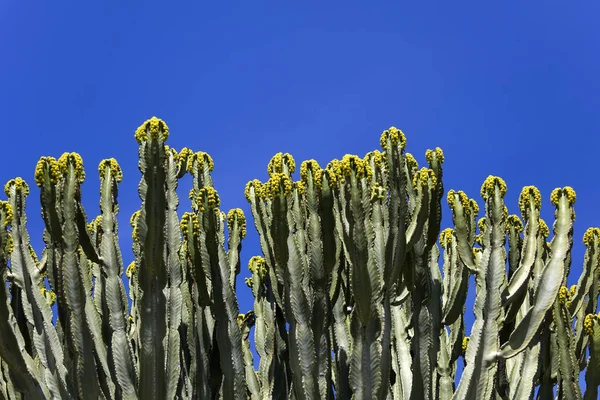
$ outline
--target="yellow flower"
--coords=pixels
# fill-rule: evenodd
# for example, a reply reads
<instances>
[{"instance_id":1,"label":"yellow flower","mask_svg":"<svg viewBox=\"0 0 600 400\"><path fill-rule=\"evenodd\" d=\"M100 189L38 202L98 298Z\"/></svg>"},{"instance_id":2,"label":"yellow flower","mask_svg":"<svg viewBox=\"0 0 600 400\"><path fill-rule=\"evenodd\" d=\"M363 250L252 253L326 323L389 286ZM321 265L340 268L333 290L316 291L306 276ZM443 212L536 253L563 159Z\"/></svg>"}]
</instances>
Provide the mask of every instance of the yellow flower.
<instances>
[{"instance_id":1,"label":"yellow flower","mask_svg":"<svg viewBox=\"0 0 600 400\"><path fill-rule=\"evenodd\" d=\"M200 212L204 212L207 209L217 209L220 204L220 199L217 192L214 188L209 186L205 186L200 189L197 199L198 208Z\"/></svg>"},{"instance_id":2,"label":"yellow flower","mask_svg":"<svg viewBox=\"0 0 600 400\"><path fill-rule=\"evenodd\" d=\"M244 238L246 235L246 220L245 216L243 212L240 208L234 208L229 211L227 215L227 223L230 234L233 229L236 220L241 233L241 238Z\"/></svg>"},{"instance_id":3,"label":"yellow flower","mask_svg":"<svg viewBox=\"0 0 600 400\"><path fill-rule=\"evenodd\" d=\"M10 197L10 193L11 187L15 186L14 187L16 192L19 192L25 197L29 195L30 191L28 184L20 177L17 177L17 178L9 180L5 185L5 194L9 197Z\"/></svg>"},{"instance_id":4,"label":"yellow flower","mask_svg":"<svg viewBox=\"0 0 600 400\"><path fill-rule=\"evenodd\" d=\"M245 192L245 196L248 202L252 203L252 191L254 192L254 196L256 197L260 197L262 190L262 184L259 180L255 179L251 181L249 181L246 185Z\"/></svg>"},{"instance_id":5,"label":"yellow flower","mask_svg":"<svg viewBox=\"0 0 600 400\"><path fill-rule=\"evenodd\" d=\"M523 230L523 225L521 221L518 217L517 215L513 214L507 218L506 222L506 226L507 232L509 231L511 227L518 233L522 232Z\"/></svg>"},{"instance_id":6,"label":"yellow flower","mask_svg":"<svg viewBox=\"0 0 600 400\"><path fill-rule=\"evenodd\" d=\"M437 184L437 179L433 170L423 167L418 171L414 174L412 183L415 188L419 184L424 187L427 187L429 181L431 183L431 187L435 187Z\"/></svg>"},{"instance_id":7,"label":"yellow flower","mask_svg":"<svg viewBox=\"0 0 600 400\"><path fill-rule=\"evenodd\" d=\"M192 233L196 239L199 235L200 229L199 221L196 214L191 212L185 212L182 217L180 223L180 229L185 240L187 236L189 231L189 223L191 219L192 225Z\"/></svg>"},{"instance_id":8,"label":"yellow flower","mask_svg":"<svg viewBox=\"0 0 600 400\"><path fill-rule=\"evenodd\" d=\"M561 286L559 290L558 297L559 303L564 304L565 304L569 301L571 297L569 289L568 290L565 286Z\"/></svg>"},{"instance_id":9,"label":"yellow flower","mask_svg":"<svg viewBox=\"0 0 600 400\"><path fill-rule=\"evenodd\" d=\"M291 178L287 175L283 173L273 173L270 178L262 187L260 195L264 200L274 199L278 196L282 196L284 197L291 193L292 187L292 183Z\"/></svg>"},{"instance_id":10,"label":"yellow flower","mask_svg":"<svg viewBox=\"0 0 600 400\"><path fill-rule=\"evenodd\" d=\"M583 242L586 246L590 247L594 244L594 240L599 240L600 238L600 229L598 228L588 228L584 234L583 237Z\"/></svg>"},{"instance_id":11,"label":"yellow flower","mask_svg":"<svg viewBox=\"0 0 600 400\"><path fill-rule=\"evenodd\" d=\"M156 117L152 117L144 122L143 124L138 127L135 133L135 138L139 144L148 140L148 134L150 134L150 138L156 140L160 138L163 142L166 141L169 135L169 131L168 127L164 121Z\"/></svg>"},{"instance_id":12,"label":"yellow flower","mask_svg":"<svg viewBox=\"0 0 600 400\"><path fill-rule=\"evenodd\" d=\"M542 237L546 238L549 236L550 232L548 227L544 220L540 219L539 222L540 227L539 228L539 232L542 236Z\"/></svg>"},{"instance_id":13,"label":"yellow flower","mask_svg":"<svg viewBox=\"0 0 600 400\"><path fill-rule=\"evenodd\" d=\"M108 168L112 176L118 184L122 181L123 174L122 176L122 171L116 159L111 158L107 159L101 161L98 168L100 177L104 179L106 172L107 168Z\"/></svg>"},{"instance_id":14,"label":"yellow flower","mask_svg":"<svg viewBox=\"0 0 600 400\"><path fill-rule=\"evenodd\" d=\"M522 215L525 220L528 215L528 211L531 203L536 209L540 211L541 205L541 195L539 189L534 186L525 186L522 190L519 199L519 206Z\"/></svg>"},{"instance_id":15,"label":"yellow flower","mask_svg":"<svg viewBox=\"0 0 600 400\"><path fill-rule=\"evenodd\" d=\"M126 270L126 275L128 279L131 279L132 277L136 272L136 270L135 261L132 261L129 265Z\"/></svg>"},{"instance_id":16,"label":"yellow flower","mask_svg":"<svg viewBox=\"0 0 600 400\"><path fill-rule=\"evenodd\" d=\"M463 353L466 353L467 348L470 338L468 337L464 337L462 343L462 349Z\"/></svg>"},{"instance_id":17,"label":"yellow flower","mask_svg":"<svg viewBox=\"0 0 600 400\"><path fill-rule=\"evenodd\" d=\"M433 156L435 155L439 163L444 163L444 156L443 152L441 148L438 147L434 150L430 150L429 148L426 152L426 160L430 165L433 161Z\"/></svg>"},{"instance_id":18,"label":"yellow flower","mask_svg":"<svg viewBox=\"0 0 600 400\"><path fill-rule=\"evenodd\" d=\"M347 154L342 159L340 163L340 167L342 175L349 178L354 170L356 178L360 180L363 176L368 180L370 180L372 176L372 172L371 168L364 160L359 157L355 155L351 155Z\"/></svg>"},{"instance_id":19,"label":"yellow flower","mask_svg":"<svg viewBox=\"0 0 600 400\"><path fill-rule=\"evenodd\" d=\"M214 164L213 160L209 154L201 151L192 154L190 150L187 156L187 168L190 173L195 174L198 170L208 169L208 171L214 171Z\"/></svg>"},{"instance_id":20,"label":"yellow flower","mask_svg":"<svg viewBox=\"0 0 600 400\"><path fill-rule=\"evenodd\" d=\"M13 212L12 207L8 201L0 201L0 210L4 215L4 226L9 226L12 224L13 216Z\"/></svg>"},{"instance_id":21,"label":"yellow flower","mask_svg":"<svg viewBox=\"0 0 600 400\"><path fill-rule=\"evenodd\" d=\"M73 165L74 168L75 178L80 184L84 182L85 178L85 172L83 166L83 162L81 157L78 153L72 152L71 153L65 152L61 156L58 160L58 164L59 168L63 175L67 174L69 170L69 165Z\"/></svg>"},{"instance_id":22,"label":"yellow flower","mask_svg":"<svg viewBox=\"0 0 600 400\"><path fill-rule=\"evenodd\" d=\"M60 178L61 173L59 167L57 160L53 157L41 157L36 166L35 173L35 180L38 187L42 186L46 171L48 171L51 184L56 184Z\"/></svg>"},{"instance_id":23,"label":"yellow flower","mask_svg":"<svg viewBox=\"0 0 600 400\"><path fill-rule=\"evenodd\" d=\"M451 189L448 193L447 196L447 200L448 204L451 209L454 209L455 205L456 197L455 195L458 195L458 199L461 204L462 208L466 211L467 211L470 204L469 200L466 194L462 191L455 192L457 191ZM477 206L477 202L476 204L475 202L475 206ZM479 211L478 207L477 207L477 211Z\"/></svg>"},{"instance_id":24,"label":"yellow flower","mask_svg":"<svg viewBox=\"0 0 600 400\"><path fill-rule=\"evenodd\" d=\"M251 273L257 273L260 279L263 279L267 272L265 259L262 257L258 256L254 256L249 260L248 267Z\"/></svg>"},{"instance_id":25,"label":"yellow flower","mask_svg":"<svg viewBox=\"0 0 600 400\"><path fill-rule=\"evenodd\" d=\"M593 328L594 322L597 318L598 317L594 314L587 314L584 319L584 321L583 326L586 333L591 336L593 333Z\"/></svg>"},{"instance_id":26,"label":"yellow flower","mask_svg":"<svg viewBox=\"0 0 600 400\"><path fill-rule=\"evenodd\" d=\"M446 249L448 245L452 244L453 236L453 232L454 232L452 228L445 228L440 234L440 244L442 248Z\"/></svg>"},{"instance_id":27,"label":"yellow flower","mask_svg":"<svg viewBox=\"0 0 600 400\"><path fill-rule=\"evenodd\" d=\"M410 171L415 171L417 170L419 166L418 163L412 154L407 152L405 155L407 166Z\"/></svg>"},{"instance_id":28,"label":"yellow flower","mask_svg":"<svg viewBox=\"0 0 600 400\"><path fill-rule=\"evenodd\" d=\"M380 140L380 144L382 148L387 149L388 139L392 147L398 146L402 149L404 149L406 145L406 139L404 133L400 130L393 126L388 129L383 131Z\"/></svg>"},{"instance_id":29,"label":"yellow flower","mask_svg":"<svg viewBox=\"0 0 600 400\"><path fill-rule=\"evenodd\" d=\"M495 176L490 175L484 182L481 188L481 194L482 198L486 199L491 196L493 196L496 185L498 186L500 192L500 196L504 198L507 188L506 184L502 178Z\"/></svg>"},{"instance_id":30,"label":"yellow flower","mask_svg":"<svg viewBox=\"0 0 600 400\"><path fill-rule=\"evenodd\" d=\"M267 171L270 176L277 173L285 173L284 165L287 167L287 174L290 175L295 171L295 162L293 157L288 153L283 154L281 152L274 155L270 161L268 165Z\"/></svg>"},{"instance_id":31,"label":"yellow flower","mask_svg":"<svg viewBox=\"0 0 600 400\"><path fill-rule=\"evenodd\" d=\"M571 187L567 186L563 188L557 188L552 191L550 198L551 202L554 206L558 206L559 201L561 194L566 196L570 206L574 205L576 201L576 193Z\"/></svg>"},{"instance_id":32,"label":"yellow flower","mask_svg":"<svg viewBox=\"0 0 600 400\"><path fill-rule=\"evenodd\" d=\"M308 187L309 175L310 171L310 176L314 185L317 189L321 189L322 185L322 179L323 171L316 160L313 159L302 162L300 169L301 181Z\"/></svg>"}]
</instances>

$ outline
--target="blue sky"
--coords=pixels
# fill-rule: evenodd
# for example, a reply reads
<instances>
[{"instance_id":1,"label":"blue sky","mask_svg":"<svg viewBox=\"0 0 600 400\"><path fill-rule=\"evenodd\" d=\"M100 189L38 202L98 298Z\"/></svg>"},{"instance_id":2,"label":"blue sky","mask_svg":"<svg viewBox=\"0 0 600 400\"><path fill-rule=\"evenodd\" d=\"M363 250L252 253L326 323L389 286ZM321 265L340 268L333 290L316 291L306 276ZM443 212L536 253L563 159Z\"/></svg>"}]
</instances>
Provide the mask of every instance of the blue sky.
<instances>
[{"instance_id":1,"label":"blue sky","mask_svg":"<svg viewBox=\"0 0 600 400\"><path fill-rule=\"evenodd\" d=\"M424 165L424 150L440 146L446 154L444 177L446 189L462 189L481 203L479 188L489 174L502 176L508 184L507 203L511 212L518 212L517 199L523 185L538 185L544 198L542 216L549 222L553 221L549 197L552 188L570 185L577 191L574 262L569 282L576 283L583 259L582 233L590 226L600 226L600 185L596 183L600 122L600 4L589 1L528 1L520 5L446 2L376 2L304 2L301 7L282 2L238 2L227 7L217 2L124 2L57 2L4 0L0 5L0 109L3 150L0 183L20 175L30 183L33 193L28 204L29 227L36 250L41 251L42 226L38 193L32 176L38 157L70 151L81 153L88 176L82 190L89 219L99 213L97 164L104 158L116 157L125 172L120 191L120 238L126 266L132 260L129 217L140 205L138 194L137 145L132 133L141 122L154 115L166 120L172 132L168 143L178 149L184 146L210 153L215 162L214 179L224 210L241 206L250 215L243 193L246 182L254 178L266 180L266 166L273 153L291 152L297 161L315 157L322 165L347 153L362 155L379 146L379 134L392 124L406 132L409 150ZM242 312L252 307L251 293L243 284L247 260L260 251L252 224L243 248L239 292ZM180 212L190 209L184 190ZM445 227L450 225L448 208L444 203ZM190 187L187 178L181 188Z\"/></svg>"}]
</instances>

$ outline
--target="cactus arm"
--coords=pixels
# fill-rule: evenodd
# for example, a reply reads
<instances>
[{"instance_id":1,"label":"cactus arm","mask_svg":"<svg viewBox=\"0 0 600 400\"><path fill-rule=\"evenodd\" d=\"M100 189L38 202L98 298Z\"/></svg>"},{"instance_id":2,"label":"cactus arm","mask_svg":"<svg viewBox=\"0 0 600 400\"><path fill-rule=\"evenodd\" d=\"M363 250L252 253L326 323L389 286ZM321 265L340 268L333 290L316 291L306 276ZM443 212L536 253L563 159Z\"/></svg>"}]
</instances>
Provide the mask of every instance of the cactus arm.
<instances>
[{"instance_id":1,"label":"cactus arm","mask_svg":"<svg viewBox=\"0 0 600 400\"><path fill-rule=\"evenodd\" d=\"M142 177L139 187L139 193L142 204L136 224L137 236L140 244L139 265L137 271L140 296L138 301L140 354L139 352L140 373L139 392L140 398L166 398L165 353L163 342L167 332L166 319L166 299L163 291L167 284L167 274L163 256L165 245L164 231L166 215L165 181L166 177L165 163L166 151L162 139L168 131L166 125L160 120L153 118L140 126L136 134L139 138L139 167ZM153 136L147 137L151 132Z\"/></svg>"},{"instance_id":2,"label":"cactus arm","mask_svg":"<svg viewBox=\"0 0 600 400\"><path fill-rule=\"evenodd\" d=\"M405 312L401 305L391 306L392 318L393 341L394 347L393 352L395 353L396 363L395 371L397 375L396 378L396 395L395 399L411 399L411 393L413 376L412 369L412 361L410 345L410 341L408 337L408 320Z\"/></svg>"},{"instance_id":3,"label":"cactus arm","mask_svg":"<svg viewBox=\"0 0 600 400\"><path fill-rule=\"evenodd\" d=\"M101 231L99 247L103 260L102 267L103 273L95 279L102 282L103 291L100 296L103 308L107 314L104 320L104 330L108 332L109 356L111 365L110 369L114 382L118 383L121 395L127 399L135 398L136 394L135 384L136 380L131 347L127 338L126 321L127 304L121 276L123 268L118 247L117 226L116 218L118 211L116 200L117 186L121 178L121 171L115 159L102 161L99 168L101 180L100 198L101 222L98 227Z\"/></svg>"},{"instance_id":4,"label":"cactus arm","mask_svg":"<svg viewBox=\"0 0 600 400\"><path fill-rule=\"evenodd\" d=\"M598 397L598 387L600 384L600 324L596 315L590 314L592 315L587 316L588 320L588 324L586 334L590 335L589 346L589 351L590 355L587 361L587 365L585 377L586 387L584 396L584 400L596 400Z\"/></svg>"},{"instance_id":5,"label":"cactus arm","mask_svg":"<svg viewBox=\"0 0 600 400\"><path fill-rule=\"evenodd\" d=\"M555 236L552 241L551 248L551 256L541 272L534 296L533 305L516 327L509 339L500 350L500 357L509 358L516 355L525 349L536 333L547 312L553 305L563 280L565 268L564 262L572 243L572 229L574 214L572 207L575 194L569 187L564 190L554 190L552 198L553 204L557 207L555 229Z\"/></svg>"},{"instance_id":6,"label":"cactus arm","mask_svg":"<svg viewBox=\"0 0 600 400\"><path fill-rule=\"evenodd\" d=\"M249 313L238 315L238 323L242 332L242 348L244 356L245 370L245 379L248 385L249 399L256 400L260 399L260 386L257 374L254 369L253 358L250 348L249 336L250 330L254 325L255 321L255 314L251 310Z\"/></svg>"},{"instance_id":7,"label":"cactus arm","mask_svg":"<svg viewBox=\"0 0 600 400\"><path fill-rule=\"evenodd\" d=\"M0 317L5 323L0 324L0 356L4 377L7 383L3 383L3 394L7 399L9 391L14 391L12 383L16 384L18 388L32 398L37 399L44 399L48 392L44 390L43 384L36 376L33 361L24 348L21 337L19 341L20 332L17 327L15 318L9 306L7 287L4 283L7 267L8 249L10 237L6 227L12 224L14 216L11 205L7 202L0 201L0 276L3 282L0 286Z\"/></svg>"},{"instance_id":8,"label":"cactus arm","mask_svg":"<svg viewBox=\"0 0 600 400\"><path fill-rule=\"evenodd\" d=\"M446 325L451 325L457 320L464 311L468 288L468 271L462 262L459 257L457 240L452 230L446 230L440 237L440 244L445 249L444 256L444 263L445 271L443 283L445 287L443 292L442 317L442 323Z\"/></svg>"},{"instance_id":9,"label":"cactus arm","mask_svg":"<svg viewBox=\"0 0 600 400\"><path fill-rule=\"evenodd\" d=\"M496 355L499 347L499 333L501 329L504 315L501 303L501 295L505 280L505 274L506 252L505 248L506 230L503 197L506 191L506 185L500 178L491 176L486 179L482 187L482 196L486 201L486 206L488 226L484 232L484 250L476 279L478 291L475 304L476 320L473 327L466 355L466 366L461 380L454 396L455 399L491 399L494 389L494 383L498 368Z\"/></svg>"},{"instance_id":10,"label":"cactus arm","mask_svg":"<svg viewBox=\"0 0 600 400\"><path fill-rule=\"evenodd\" d=\"M558 357L560 374L559 381L562 390L564 399L569 400L581 399L582 396L578 382L578 377L579 373L578 364L575 357L573 332L571 328L571 318L566 303L568 299L568 289L565 287L560 287L559 296L553 306L553 319L556 330L557 342L557 352L554 354Z\"/></svg>"},{"instance_id":11,"label":"cactus arm","mask_svg":"<svg viewBox=\"0 0 600 400\"><path fill-rule=\"evenodd\" d=\"M42 280L41 272L36 264L32 254L29 250L30 240L26 227L25 199L30 190L23 181L18 178L7 183L9 202L14 214L11 234L13 245L13 252L11 256L11 269L13 283L20 287L23 295L22 300L23 309L30 325L34 327L32 331L34 344L43 366L47 366L54 373L45 376L46 380L51 387L59 387L62 395L69 398L70 396L66 381L67 371L63 363L63 349L55 328L52 324L52 312L49 304L42 294L39 288Z\"/></svg>"},{"instance_id":12,"label":"cactus arm","mask_svg":"<svg viewBox=\"0 0 600 400\"><path fill-rule=\"evenodd\" d=\"M174 149L169 149L166 155L166 196L165 236L166 246L165 263L169 280L168 284L167 313L168 323L166 337L166 394L168 399L176 397L178 384L182 373L180 365L180 354L181 350L180 335L180 330L183 308L183 301L181 289L182 279L182 268L179 256L179 251L181 244L181 236L177 208L179 201L176 191L178 183L178 167L177 154Z\"/></svg>"},{"instance_id":13,"label":"cactus arm","mask_svg":"<svg viewBox=\"0 0 600 400\"><path fill-rule=\"evenodd\" d=\"M535 383L535 379L539 370L539 362L541 345L538 337L532 341L524 352L524 356L520 364L520 365L515 366L515 375L510 382L511 394L510 398L513 400L527 399L532 397Z\"/></svg>"},{"instance_id":14,"label":"cactus arm","mask_svg":"<svg viewBox=\"0 0 600 400\"><path fill-rule=\"evenodd\" d=\"M77 208L77 198L83 170L80 157L75 154L64 153L59 160L64 176L64 185L62 195L63 234L63 244L60 267L64 283L64 292L58 295L64 296L67 309L67 322L65 332L71 340L67 340L67 347L73 364L71 372L75 383L75 388L78 397L89 396L95 398L101 394L93 352L94 344L86 316L86 304L91 304L91 298L85 289L86 276L78 255L79 237L76 220Z\"/></svg>"},{"instance_id":15,"label":"cactus arm","mask_svg":"<svg viewBox=\"0 0 600 400\"><path fill-rule=\"evenodd\" d=\"M457 239L459 256L464 264L471 273L476 273L477 267L473 253L473 240L475 227L473 223L473 216L474 212L466 195L461 191L457 192L450 190L447 196L448 203L452 211L453 222L455 226L454 231Z\"/></svg>"},{"instance_id":16,"label":"cactus arm","mask_svg":"<svg viewBox=\"0 0 600 400\"><path fill-rule=\"evenodd\" d=\"M526 284L531 273L535 260L537 245L537 239L539 232L540 195L538 189L531 187L526 187L522 192L520 198L520 203L523 215L526 223L523 246L519 263L510 280L506 290L504 304L510 304L527 286Z\"/></svg>"}]
</instances>

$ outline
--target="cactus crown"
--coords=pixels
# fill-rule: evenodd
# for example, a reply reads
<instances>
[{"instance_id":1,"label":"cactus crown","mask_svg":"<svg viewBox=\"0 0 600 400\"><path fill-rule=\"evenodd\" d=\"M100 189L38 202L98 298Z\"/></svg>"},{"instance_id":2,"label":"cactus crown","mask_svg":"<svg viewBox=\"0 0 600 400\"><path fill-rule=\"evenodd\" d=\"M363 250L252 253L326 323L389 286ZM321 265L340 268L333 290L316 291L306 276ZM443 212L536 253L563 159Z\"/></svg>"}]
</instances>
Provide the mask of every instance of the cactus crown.
<instances>
[{"instance_id":1,"label":"cactus crown","mask_svg":"<svg viewBox=\"0 0 600 400\"><path fill-rule=\"evenodd\" d=\"M408 169L413 171L417 170L419 166L418 163L415 158L412 154L407 152L405 155L407 165Z\"/></svg>"},{"instance_id":2,"label":"cactus crown","mask_svg":"<svg viewBox=\"0 0 600 400\"><path fill-rule=\"evenodd\" d=\"M189 172L193 174L197 171L205 168L209 171L214 171L214 164L213 160L209 154L205 152L200 151L193 153L188 149L189 153L186 152L187 162L187 168Z\"/></svg>"},{"instance_id":3,"label":"cactus crown","mask_svg":"<svg viewBox=\"0 0 600 400\"><path fill-rule=\"evenodd\" d=\"M453 210L456 204L456 195L458 196L458 200L460 203L463 209L468 209L468 208L470 204L469 200L466 194L462 191L456 191L452 189L448 192L447 197L448 206ZM475 206L477 206L477 212L480 210L475 202Z\"/></svg>"},{"instance_id":4,"label":"cactus crown","mask_svg":"<svg viewBox=\"0 0 600 400\"><path fill-rule=\"evenodd\" d=\"M501 198L506 194L507 188L505 181L499 177L490 175L486 179L483 184L481 188L481 194L482 198L486 199L486 200L494 195L494 191L496 186L498 186L500 193Z\"/></svg>"},{"instance_id":5,"label":"cactus crown","mask_svg":"<svg viewBox=\"0 0 600 400\"><path fill-rule=\"evenodd\" d=\"M566 196L570 206L574 205L576 201L576 193L571 187L567 186L563 188L557 188L552 191L550 198L551 202L554 206L558 206L561 194Z\"/></svg>"},{"instance_id":6,"label":"cactus crown","mask_svg":"<svg viewBox=\"0 0 600 400\"><path fill-rule=\"evenodd\" d=\"M10 197L11 186L12 187L14 187L16 192L19 192L25 197L29 195L30 191L28 184L20 177L18 177L8 181L5 185L4 190L5 190L5 194Z\"/></svg>"},{"instance_id":7,"label":"cactus crown","mask_svg":"<svg viewBox=\"0 0 600 400\"><path fill-rule=\"evenodd\" d=\"M57 160L53 157L45 156L41 157L36 166L35 173L35 181L38 187L42 186L46 170L48 170L51 184L56 184L60 178L61 174L59 166Z\"/></svg>"},{"instance_id":8,"label":"cactus crown","mask_svg":"<svg viewBox=\"0 0 600 400\"><path fill-rule=\"evenodd\" d=\"M447 248L447 246L451 244L453 237L454 230L451 228L445 228L440 234L440 246L443 248Z\"/></svg>"},{"instance_id":9,"label":"cactus crown","mask_svg":"<svg viewBox=\"0 0 600 400\"><path fill-rule=\"evenodd\" d=\"M434 154L436 159L440 164L444 162L444 154L441 148L437 147L436 148L435 150L428 149L426 152L426 160L430 165L433 161L433 160Z\"/></svg>"},{"instance_id":10,"label":"cactus crown","mask_svg":"<svg viewBox=\"0 0 600 400\"><path fill-rule=\"evenodd\" d=\"M385 149L387 148L388 139L392 147L398 146L402 149L404 149L406 145L406 138L403 132L395 127L393 126L388 129L383 131L380 140L381 147Z\"/></svg>"},{"instance_id":11,"label":"cactus crown","mask_svg":"<svg viewBox=\"0 0 600 400\"><path fill-rule=\"evenodd\" d=\"M164 121L156 117L152 117L139 126L135 132L135 138L139 144L148 141L148 139L166 141L169 135L169 131L168 127Z\"/></svg>"},{"instance_id":12,"label":"cactus crown","mask_svg":"<svg viewBox=\"0 0 600 400\"><path fill-rule=\"evenodd\" d=\"M112 178L113 176L117 183L121 183L123 175L121 168L118 163L116 159L112 158L106 159L101 161L98 168L99 174L102 180L105 178L106 171L107 167L111 172Z\"/></svg>"},{"instance_id":13,"label":"cactus crown","mask_svg":"<svg viewBox=\"0 0 600 400\"><path fill-rule=\"evenodd\" d=\"M515 214L511 214L513 215L509 215L506 221L506 225L507 233L511 228L513 229L518 233L522 232L523 230L523 225L521 221L517 215Z\"/></svg>"},{"instance_id":14,"label":"cactus crown","mask_svg":"<svg viewBox=\"0 0 600 400\"><path fill-rule=\"evenodd\" d=\"M584 234L583 237L583 242L586 246L591 247L594 243L594 241L596 241L600 240L600 229L598 228L588 228Z\"/></svg>"},{"instance_id":15,"label":"cactus crown","mask_svg":"<svg viewBox=\"0 0 600 400\"><path fill-rule=\"evenodd\" d=\"M534 186L525 186L522 190L519 197L519 207L523 218L527 218L529 213L529 208L532 203L538 211L541 207L541 196L540 192L538 188Z\"/></svg>"},{"instance_id":16,"label":"cactus crown","mask_svg":"<svg viewBox=\"0 0 600 400\"><path fill-rule=\"evenodd\" d=\"M309 175L309 170L314 186L320 189L322 186L322 179L323 173L321 168L316 160L307 160L302 162L300 169L301 181L304 185L308 185Z\"/></svg>"},{"instance_id":17,"label":"cactus crown","mask_svg":"<svg viewBox=\"0 0 600 400\"><path fill-rule=\"evenodd\" d=\"M217 192L214 188L209 186L205 186L200 189L198 193L197 200L197 204L199 212L204 212L204 211L218 208L220 204L220 199Z\"/></svg>"},{"instance_id":18,"label":"cactus crown","mask_svg":"<svg viewBox=\"0 0 600 400\"><path fill-rule=\"evenodd\" d=\"M281 173L274 173L266 183L262 187L261 193L261 197L265 200L273 199L279 196L285 197L291 193L293 187L291 178L287 174Z\"/></svg>"},{"instance_id":19,"label":"cactus crown","mask_svg":"<svg viewBox=\"0 0 600 400\"><path fill-rule=\"evenodd\" d=\"M229 231L231 232L237 219L238 226L240 227L241 236L243 239L246 235L246 220L245 216L243 212L240 208L234 208L229 211L227 215L227 223Z\"/></svg>"},{"instance_id":20,"label":"cactus crown","mask_svg":"<svg viewBox=\"0 0 600 400\"><path fill-rule=\"evenodd\" d=\"M75 172L75 178L80 184L84 182L85 178L85 172L83 166L83 162L81 157L78 153L72 152L71 153L65 152L61 156L58 160L58 165L60 170L63 175L68 173L69 165L73 165Z\"/></svg>"},{"instance_id":21,"label":"cactus crown","mask_svg":"<svg viewBox=\"0 0 600 400\"><path fill-rule=\"evenodd\" d=\"M283 154L281 152L274 155L268 164L267 171L270 177L277 173L286 173L285 169L287 168L287 173L288 175L292 174L295 170L295 161L293 157L288 153Z\"/></svg>"}]
</instances>

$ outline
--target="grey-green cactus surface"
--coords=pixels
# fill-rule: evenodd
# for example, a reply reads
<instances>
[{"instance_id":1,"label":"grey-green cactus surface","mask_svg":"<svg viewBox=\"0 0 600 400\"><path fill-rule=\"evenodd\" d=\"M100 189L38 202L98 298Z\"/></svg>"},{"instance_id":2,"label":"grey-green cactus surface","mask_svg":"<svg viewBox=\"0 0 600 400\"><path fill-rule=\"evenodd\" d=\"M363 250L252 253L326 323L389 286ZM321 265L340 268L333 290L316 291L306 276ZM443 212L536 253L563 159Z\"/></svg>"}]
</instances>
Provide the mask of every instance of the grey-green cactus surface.
<instances>
[{"instance_id":1,"label":"grey-green cactus surface","mask_svg":"<svg viewBox=\"0 0 600 400\"><path fill-rule=\"evenodd\" d=\"M501 178L490 175L482 185L479 203L461 191L445 191L442 175L445 154L439 148L425 152L426 167L419 168L415 157L406 151L405 134L392 126L380 136L380 148L360 157L348 154L321 167L314 159L301 162L298 172L292 155L277 153L268 164L268 180L248 182L245 191L253 221L238 208L223 213L211 174L215 166L209 154L166 146L169 130L164 121L151 117L134 134L139 145L140 207L131 217L133 262L125 267L119 243L118 192L123 172L114 158L100 162L100 216L88 217L82 204L83 161L77 153L41 157L35 170L35 182L39 188L44 248L38 253L32 248L26 213L29 185L19 177L5 184L6 200L0 201L0 340L0 399L469 399L597 399L600 380L600 318L597 313L600 284L600 228L588 228L583 238L586 251L579 283L567 289L573 243L575 191L569 187L555 189L549 196L555 213L551 228L539 217L543 194L533 186L524 187L519 198L519 214L511 214L504 203L507 186ZM251 222L258 233L261 253L250 258L244 287L235 287L240 270L242 243ZM242 314L236 294L248 289L254 297L252 309ZM177 184L189 174L193 186L181 208ZM453 225L442 230L442 213L451 212ZM469 292L476 296L473 308L465 306Z\"/></svg>"}]
</instances>

